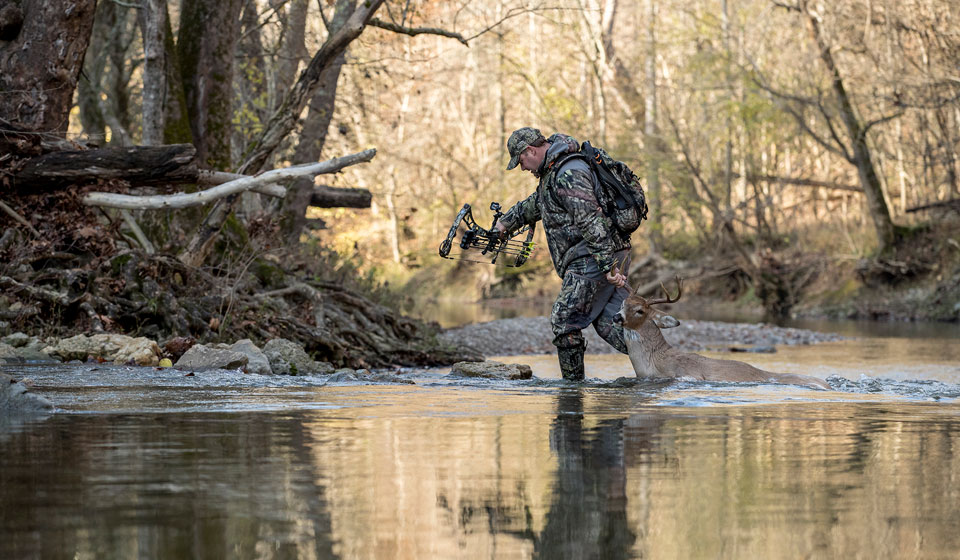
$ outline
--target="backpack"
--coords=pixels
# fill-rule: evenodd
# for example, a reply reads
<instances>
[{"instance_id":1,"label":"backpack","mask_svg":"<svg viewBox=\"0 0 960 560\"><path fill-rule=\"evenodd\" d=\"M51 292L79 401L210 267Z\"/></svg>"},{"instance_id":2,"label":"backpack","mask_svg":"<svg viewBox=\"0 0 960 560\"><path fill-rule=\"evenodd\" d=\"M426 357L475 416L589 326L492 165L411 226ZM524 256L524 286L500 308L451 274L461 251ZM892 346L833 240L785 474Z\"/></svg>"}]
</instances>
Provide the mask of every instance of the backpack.
<instances>
[{"instance_id":1,"label":"backpack","mask_svg":"<svg viewBox=\"0 0 960 560\"><path fill-rule=\"evenodd\" d=\"M643 189L638 178L626 164L612 158L601 148L597 148L585 141L581 146L580 151L564 155L556 163L558 171L566 162L576 158L584 160L593 172L594 178L594 192L604 214L609 217L618 230L627 237L639 227L642 220L647 218L648 209Z\"/></svg>"}]
</instances>

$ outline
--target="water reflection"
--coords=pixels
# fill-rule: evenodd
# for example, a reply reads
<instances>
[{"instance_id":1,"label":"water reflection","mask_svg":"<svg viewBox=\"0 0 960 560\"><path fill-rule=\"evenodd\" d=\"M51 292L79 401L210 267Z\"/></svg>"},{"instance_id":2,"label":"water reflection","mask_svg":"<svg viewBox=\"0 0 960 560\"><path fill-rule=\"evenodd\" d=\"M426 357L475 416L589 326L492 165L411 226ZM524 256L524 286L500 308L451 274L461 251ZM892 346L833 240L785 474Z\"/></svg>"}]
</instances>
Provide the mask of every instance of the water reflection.
<instances>
[{"instance_id":1,"label":"water reflection","mask_svg":"<svg viewBox=\"0 0 960 560\"><path fill-rule=\"evenodd\" d=\"M595 558L610 559L629 558L637 537L627 519L626 471L623 442L624 419L620 418L602 420L592 429L585 426L583 391L577 388L561 391L557 399L557 415L552 424L550 432L551 449L556 454L557 468L551 488L551 499L544 528L536 538L535 557L548 559L565 558Z\"/></svg>"},{"instance_id":2,"label":"water reflection","mask_svg":"<svg viewBox=\"0 0 960 560\"><path fill-rule=\"evenodd\" d=\"M324 487L319 485L309 458L310 437L295 418L248 416L241 421L229 415L174 416L79 416L52 418L32 429L0 435L0 558L336 558Z\"/></svg>"},{"instance_id":3,"label":"water reflection","mask_svg":"<svg viewBox=\"0 0 960 560\"><path fill-rule=\"evenodd\" d=\"M661 406L662 387L618 388L524 387L355 387L298 389L294 398L328 402L336 408L262 412L135 414L67 414L0 428L0 558L722 558L951 557L960 547L960 491L954 478L960 470L960 408L955 404L904 402L808 402L682 408Z\"/></svg>"}]
</instances>

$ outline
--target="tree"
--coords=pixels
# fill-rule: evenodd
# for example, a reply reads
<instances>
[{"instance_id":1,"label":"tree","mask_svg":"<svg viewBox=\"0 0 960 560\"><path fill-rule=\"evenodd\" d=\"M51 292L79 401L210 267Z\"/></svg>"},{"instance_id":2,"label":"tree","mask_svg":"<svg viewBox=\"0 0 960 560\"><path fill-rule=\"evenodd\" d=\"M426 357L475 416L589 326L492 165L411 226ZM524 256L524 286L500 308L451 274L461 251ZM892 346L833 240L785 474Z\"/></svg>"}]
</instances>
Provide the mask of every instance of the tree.
<instances>
[{"instance_id":1,"label":"tree","mask_svg":"<svg viewBox=\"0 0 960 560\"><path fill-rule=\"evenodd\" d=\"M23 129L63 137L67 131L68 115L90 37L94 16L95 0L24 0L20 3L5 3L2 11L3 19L0 23L0 117Z\"/></svg>"},{"instance_id":2,"label":"tree","mask_svg":"<svg viewBox=\"0 0 960 560\"><path fill-rule=\"evenodd\" d=\"M235 51L240 21L241 0L184 0L181 7L181 21L177 43L181 73L191 128L199 160L207 167L227 171L231 169L230 132L232 128L233 90L233 74Z\"/></svg>"}]
</instances>

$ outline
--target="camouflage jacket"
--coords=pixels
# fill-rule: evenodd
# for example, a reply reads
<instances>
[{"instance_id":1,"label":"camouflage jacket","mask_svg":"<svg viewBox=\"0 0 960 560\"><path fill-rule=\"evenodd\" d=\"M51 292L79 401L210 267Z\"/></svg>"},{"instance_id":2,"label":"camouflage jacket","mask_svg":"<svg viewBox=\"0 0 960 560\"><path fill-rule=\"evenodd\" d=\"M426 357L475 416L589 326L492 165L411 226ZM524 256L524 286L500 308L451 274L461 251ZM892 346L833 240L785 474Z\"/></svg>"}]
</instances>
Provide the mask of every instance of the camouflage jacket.
<instances>
[{"instance_id":1,"label":"camouflage jacket","mask_svg":"<svg viewBox=\"0 0 960 560\"><path fill-rule=\"evenodd\" d=\"M558 169L553 165L561 155L579 150L579 143L572 137L561 134L554 134L547 140L551 144L538 171L540 182L535 192L509 209L501 218L501 222L510 232L524 225L541 220L555 269L562 278L569 265L577 259L592 256L602 272L609 271L613 264L613 255L617 252L630 247L629 239L624 239L601 209L597 201L594 190L594 176L587 164L581 159L574 159L565 163Z\"/></svg>"}]
</instances>

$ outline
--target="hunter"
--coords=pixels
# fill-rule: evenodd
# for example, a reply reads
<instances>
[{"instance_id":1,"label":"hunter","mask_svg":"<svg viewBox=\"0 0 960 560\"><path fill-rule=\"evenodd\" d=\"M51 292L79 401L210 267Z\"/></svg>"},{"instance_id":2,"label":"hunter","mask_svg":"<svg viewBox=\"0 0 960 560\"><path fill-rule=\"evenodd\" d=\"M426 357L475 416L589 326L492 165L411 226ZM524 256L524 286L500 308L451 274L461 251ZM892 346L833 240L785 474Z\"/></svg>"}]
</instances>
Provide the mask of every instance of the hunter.
<instances>
[{"instance_id":1,"label":"hunter","mask_svg":"<svg viewBox=\"0 0 960 560\"><path fill-rule=\"evenodd\" d=\"M564 155L580 151L580 144L571 136L556 133L546 139L537 128L525 127L513 132L506 143L511 158L506 170L520 166L522 170L529 171L540 180L536 191L512 207L498 221L496 228L503 234L541 220L555 270L562 279L562 286L552 308L551 322L561 373L565 380L580 381L584 380L584 355L587 346L581 330L592 324L599 335L619 352L627 354L622 327L615 319L623 301L629 295L623 271L628 270L631 248L629 234L623 234L603 212L594 191L594 173L582 158L565 159Z\"/></svg>"}]
</instances>

